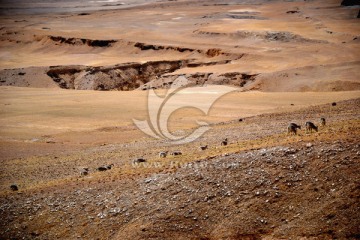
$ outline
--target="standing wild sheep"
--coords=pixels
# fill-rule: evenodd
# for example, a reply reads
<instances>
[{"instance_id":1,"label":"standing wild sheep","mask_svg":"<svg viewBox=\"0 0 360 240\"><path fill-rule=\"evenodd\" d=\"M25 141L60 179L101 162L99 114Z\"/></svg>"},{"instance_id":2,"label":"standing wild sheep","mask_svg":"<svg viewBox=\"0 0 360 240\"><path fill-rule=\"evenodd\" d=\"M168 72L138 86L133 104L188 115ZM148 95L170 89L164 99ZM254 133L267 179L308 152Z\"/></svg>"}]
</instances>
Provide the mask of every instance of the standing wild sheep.
<instances>
[{"instance_id":1,"label":"standing wild sheep","mask_svg":"<svg viewBox=\"0 0 360 240\"><path fill-rule=\"evenodd\" d=\"M221 142L221 146L226 146L228 143L228 138L226 138Z\"/></svg>"},{"instance_id":2,"label":"standing wild sheep","mask_svg":"<svg viewBox=\"0 0 360 240\"><path fill-rule=\"evenodd\" d=\"M306 128L306 132L310 132L308 131L312 132L312 130L315 130L317 133L318 129L318 128L314 123L310 122L306 122L305 124Z\"/></svg>"},{"instance_id":3,"label":"standing wild sheep","mask_svg":"<svg viewBox=\"0 0 360 240\"><path fill-rule=\"evenodd\" d=\"M180 151L175 151L171 153L171 155L175 156L179 155L182 155L182 152Z\"/></svg>"},{"instance_id":4,"label":"standing wild sheep","mask_svg":"<svg viewBox=\"0 0 360 240\"><path fill-rule=\"evenodd\" d=\"M297 129L301 129L301 126L294 123L290 123L288 127L288 134L294 133L292 134L296 135L297 133Z\"/></svg>"},{"instance_id":5,"label":"standing wild sheep","mask_svg":"<svg viewBox=\"0 0 360 240\"><path fill-rule=\"evenodd\" d=\"M80 171L80 175L83 176L85 176L89 174L89 168L82 168Z\"/></svg>"},{"instance_id":6,"label":"standing wild sheep","mask_svg":"<svg viewBox=\"0 0 360 240\"><path fill-rule=\"evenodd\" d=\"M321 126L323 126L323 128L326 124L326 122L325 118L322 117L320 120L321 122Z\"/></svg>"},{"instance_id":7,"label":"standing wild sheep","mask_svg":"<svg viewBox=\"0 0 360 240\"><path fill-rule=\"evenodd\" d=\"M164 152L160 152L159 155L160 158L166 158L167 157L168 151L162 151Z\"/></svg>"},{"instance_id":8,"label":"standing wild sheep","mask_svg":"<svg viewBox=\"0 0 360 240\"><path fill-rule=\"evenodd\" d=\"M208 145L204 145L206 146L200 146L200 150L204 151L205 150L208 148Z\"/></svg>"},{"instance_id":9,"label":"standing wild sheep","mask_svg":"<svg viewBox=\"0 0 360 240\"><path fill-rule=\"evenodd\" d=\"M143 158L138 158L134 160L133 161L134 164L138 163L142 163L147 161Z\"/></svg>"},{"instance_id":10,"label":"standing wild sheep","mask_svg":"<svg viewBox=\"0 0 360 240\"><path fill-rule=\"evenodd\" d=\"M113 165L114 167L114 164L113 164L112 164L105 166L101 166L96 169L99 171L106 171L111 169Z\"/></svg>"}]
</instances>

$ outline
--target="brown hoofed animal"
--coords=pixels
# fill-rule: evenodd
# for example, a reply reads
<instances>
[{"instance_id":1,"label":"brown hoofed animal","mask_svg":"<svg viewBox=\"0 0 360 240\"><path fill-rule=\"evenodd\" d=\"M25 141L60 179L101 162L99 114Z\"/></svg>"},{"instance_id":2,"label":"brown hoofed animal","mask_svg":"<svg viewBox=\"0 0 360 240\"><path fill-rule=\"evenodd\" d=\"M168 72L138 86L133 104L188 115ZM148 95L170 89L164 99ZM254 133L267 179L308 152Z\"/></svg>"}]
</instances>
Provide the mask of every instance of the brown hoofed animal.
<instances>
[{"instance_id":1,"label":"brown hoofed animal","mask_svg":"<svg viewBox=\"0 0 360 240\"><path fill-rule=\"evenodd\" d=\"M205 150L208 148L208 145L204 145L206 146L200 146L200 150L204 151Z\"/></svg>"},{"instance_id":2,"label":"brown hoofed animal","mask_svg":"<svg viewBox=\"0 0 360 240\"><path fill-rule=\"evenodd\" d=\"M134 160L133 161L134 164L146 162L147 161L143 158L138 158Z\"/></svg>"},{"instance_id":3,"label":"brown hoofed animal","mask_svg":"<svg viewBox=\"0 0 360 240\"><path fill-rule=\"evenodd\" d=\"M114 164L113 164L112 164L105 166L101 166L96 169L99 171L106 171L111 169L113 165L114 167Z\"/></svg>"},{"instance_id":4,"label":"brown hoofed animal","mask_svg":"<svg viewBox=\"0 0 360 240\"><path fill-rule=\"evenodd\" d=\"M175 151L170 154L174 156L182 155L182 152L180 151Z\"/></svg>"},{"instance_id":5,"label":"brown hoofed animal","mask_svg":"<svg viewBox=\"0 0 360 240\"><path fill-rule=\"evenodd\" d=\"M305 124L306 128L306 132L312 132L312 130L315 130L317 133L318 129L318 128L314 123L310 122L306 122Z\"/></svg>"},{"instance_id":6,"label":"brown hoofed animal","mask_svg":"<svg viewBox=\"0 0 360 240\"><path fill-rule=\"evenodd\" d=\"M288 127L288 134L292 134L296 135L297 133L297 129L301 129L301 126L294 123L290 123Z\"/></svg>"},{"instance_id":7,"label":"brown hoofed animal","mask_svg":"<svg viewBox=\"0 0 360 240\"><path fill-rule=\"evenodd\" d=\"M221 146L226 146L228 143L228 139L226 138L221 142Z\"/></svg>"},{"instance_id":8,"label":"brown hoofed animal","mask_svg":"<svg viewBox=\"0 0 360 240\"><path fill-rule=\"evenodd\" d=\"M82 168L80 171L80 175L83 176L85 176L89 174L89 168Z\"/></svg>"},{"instance_id":9,"label":"brown hoofed animal","mask_svg":"<svg viewBox=\"0 0 360 240\"><path fill-rule=\"evenodd\" d=\"M168 151L163 151L165 152L160 152L159 155L160 158L166 158L168 153Z\"/></svg>"},{"instance_id":10,"label":"brown hoofed animal","mask_svg":"<svg viewBox=\"0 0 360 240\"><path fill-rule=\"evenodd\" d=\"M321 126L325 126L326 125L326 121L325 118L322 117L320 120L321 122Z\"/></svg>"}]
</instances>

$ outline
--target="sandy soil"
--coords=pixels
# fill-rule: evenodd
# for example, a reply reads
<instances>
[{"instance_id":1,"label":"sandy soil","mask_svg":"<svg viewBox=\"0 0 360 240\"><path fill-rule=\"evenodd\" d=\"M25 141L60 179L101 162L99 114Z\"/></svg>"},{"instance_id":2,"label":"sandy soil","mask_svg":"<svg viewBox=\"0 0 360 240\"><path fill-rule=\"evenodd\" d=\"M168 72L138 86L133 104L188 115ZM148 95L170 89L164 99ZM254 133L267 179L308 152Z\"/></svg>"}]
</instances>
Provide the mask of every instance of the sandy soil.
<instances>
[{"instance_id":1,"label":"sandy soil","mask_svg":"<svg viewBox=\"0 0 360 240\"><path fill-rule=\"evenodd\" d=\"M348 238L355 239L359 231L358 199L359 143L359 99L348 101L310 107L288 112L266 114L214 125L211 130L195 142L180 146L131 134L131 138L122 142L109 138L108 144L69 148L56 140L45 139L31 143L39 152L19 157L12 156L2 160L0 210L4 219L1 224L1 235L7 238L35 238L45 239L54 238L71 239L76 238L91 239L100 235L100 239L216 239L307 238L311 239ZM286 134L288 122L296 122L304 127L304 122L310 120L317 124L320 116L327 118L327 125L319 128L319 132L307 133L302 129L297 136ZM122 129L106 128L87 138L106 133L108 137L125 134ZM183 155L158 158L159 152L181 150ZM62 148L62 151L41 151L43 144ZM111 170L100 172L96 170L99 166L115 164ZM89 175L80 177L80 171L84 166L90 169ZM134 164L133 160L140 157L146 159L145 164ZM229 146L220 146L220 139L229 138ZM20 187L17 192L10 191L9 186L15 183ZM208 150L200 151L199 146L208 145ZM16 146L20 151L24 143Z\"/></svg>"},{"instance_id":2,"label":"sandy soil","mask_svg":"<svg viewBox=\"0 0 360 240\"><path fill-rule=\"evenodd\" d=\"M359 198L360 75L358 6L342 7L339 0L289 1L246 0L104 1L0 1L0 217L0 239L293 239L357 239L360 235ZM207 113L190 107L180 109L171 114L167 125L172 133L180 135L190 134L198 125L199 120L209 123L210 130L191 143L176 145L167 140L157 140L141 132L133 123L133 119L148 120L148 100L148 94L155 90L159 97L165 96L174 82L184 89L175 100L167 102L169 108L191 105L204 106L225 87L235 90L217 99ZM288 126L292 122L302 125L297 135L287 134ZM304 129L306 120L318 125L318 132L309 132ZM159 158L159 152L169 151L165 158ZM224 138L229 138L226 146L220 145ZM326 126L319 124L322 117L326 119ZM177 156L169 154L177 151L183 153ZM88 168L87 175L82 175L84 168Z\"/></svg>"},{"instance_id":3,"label":"sandy soil","mask_svg":"<svg viewBox=\"0 0 360 240\"><path fill-rule=\"evenodd\" d=\"M359 42L360 30L357 17L358 7L341 7L338 0L325 1L224 1L220 5L215 1L196 1L182 0L143 4L124 7L118 10L109 10L82 12L33 14L7 15L1 16L0 44L0 68L26 68L32 66L80 65L93 66L106 66L131 62L145 63L149 61L186 60L201 64L196 66L187 65L177 70L174 74L194 73L198 72L215 74L233 72L255 74L260 78L245 89L258 89L266 91L334 91L360 89L359 78ZM9 85L9 76L3 72L0 75L2 85ZM103 45L93 40L114 41ZM27 75L22 75L23 79L28 79ZM145 79L142 84L153 79ZM163 74L159 73L157 77L162 78ZM210 67L205 65L211 61ZM229 79L224 79L225 84Z\"/></svg>"},{"instance_id":4,"label":"sandy soil","mask_svg":"<svg viewBox=\"0 0 360 240\"><path fill-rule=\"evenodd\" d=\"M84 91L75 91L51 89L21 88L13 87L0 87L1 111L0 117L1 131L1 158L18 157L22 156L39 144L39 153L57 150L61 152L76 148L112 143L120 143L130 141L145 135L134 126L133 119L143 120L148 118L147 98L148 93L144 91L118 91L114 92ZM171 116L169 123L170 130L176 131L186 130L198 126L196 121L201 120L212 123L235 120L265 113L282 112L289 112L313 105L336 102L343 100L355 98L360 95L359 91L344 92L310 93L286 93L238 92L234 91L219 98L213 105L207 114L190 107L180 109ZM175 106L190 105L195 101L202 104L207 104L208 96L217 91L218 86L188 88L185 92L186 100L171 103ZM14 144L16 150L9 151L9 145ZM157 92L160 96L165 94L166 90ZM18 149L19 144L24 150ZM27 154L34 154L33 150ZM186 102L188 98L191 102Z\"/></svg>"}]
</instances>

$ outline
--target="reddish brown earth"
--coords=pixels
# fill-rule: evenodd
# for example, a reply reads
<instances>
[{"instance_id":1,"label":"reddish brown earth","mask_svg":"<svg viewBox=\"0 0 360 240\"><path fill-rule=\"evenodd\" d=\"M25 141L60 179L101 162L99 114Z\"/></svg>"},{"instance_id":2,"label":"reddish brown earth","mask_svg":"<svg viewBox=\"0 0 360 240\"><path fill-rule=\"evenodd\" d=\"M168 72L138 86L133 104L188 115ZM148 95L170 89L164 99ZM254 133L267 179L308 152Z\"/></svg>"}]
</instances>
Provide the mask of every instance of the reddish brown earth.
<instances>
[{"instance_id":1,"label":"reddish brown earth","mask_svg":"<svg viewBox=\"0 0 360 240\"><path fill-rule=\"evenodd\" d=\"M6 238L33 238L46 239L59 237L65 239L81 238L118 239L210 239L311 238L322 239L339 238L356 239L359 233L359 103L358 99L336 103L336 107L327 104L291 112L259 115L213 126L212 130L196 142L180 146L174 146L168 143L146 139L120 144L110 144L72 152L8 159L2 161L0 210L4 220L1 224L1 235ZM285 134L287 123L293 121L300 123L306 120L313 120L316 124L320 116L326 116L328 120L327 126L319 128L319 132L307 133L302 129L297 137ZM159 159L158 153L163 150L181 150L184 155ZM114 163L114 168L104 172L95 171L98 166ZM81 178L79 174L79 167L90 167L90 174ZM19 184L19 192L8 191L9 185L15 182ZM133 164L132 160L141 156L148 161L143 164ZM220 146L219 138L229 137L229 146ZM200 144L210 146L206 151L199 150ZM119 130L107 129L111 132Z\"/></svg>"},{"instance_id":2,"label":"reddish brown earth","mask_svg":"<svg viewBox=\"0 0 360 240\"><path fill-rule=\"evenodd\" d=\"M213 0L200 1L186 0L173 1L149 2L142 5L140 0L130 6L128 1L103 4L93 1L87 5L100 11L77 12L69 11L76 8L85 10L83 2L63 4L54 2L50 4L39 4L28 10L30 4L15 5L0 17L0 70L0 84L9 86L54 87L103 90L131 90L148 83L147 87L166 88L171 78L185 74L190 79L190 85L217 84L230 84L246 90L279 91L344 91L360 89L359 76L359 44L360 30L357 17L358 7L342 7L339 0L323 1L246 1L242 0L217 2ZM50 13L32 14L36 6L43 11L47 9ZM2 5L3 9L9 8L5 1ZM21 10L22 14L10 14Z\"/></svg>"},{"instance_id":3,"label":"reddish brown earth","mask_svg":"<svg viewBox=\"0 0 360 240\"><path fill-rule=\"evenodd\" d=\"M243 0L221 1L210 0L144 1L74 1L68 2L34 1L15 4L8 0L0 1L0 193L0 239L296 239L358 239L360 235L360 175L360 138L359 23L358 6L342 7L339 0L289 1ZM156 88L162 97L177 78L183 79L180 85L192 87L185 90L187 103L208 104L208 97L220 91L220 85L236 86L235 90L216 101L207 114L190 107L179 109L171 116L168 125L171 132L177 134L192 133L199 120L209 122L211 129L192 143L175 145L168 141L153 139L136 128L132 119L148 119L148 90ZM286 134L290 122L302 125L297 135ZM319 132L305 132L305 121L311 121L319 127ZM158 158L161 151L181 151L183 155ZM97 169L111 164L112 168L102 172ZM319 125L321 116L327 120L326 126ZM79 175L84 167L89 169L88 175ZM224 137L229 139L228 145L220 146ZM144 163L133 163L138 158L146 159ZM170 102L172 108L182 102ZM13 184L19 188L16 192L10 188ZM199 147L208 145L205 151Z\"/></svg>"}]
</instances>

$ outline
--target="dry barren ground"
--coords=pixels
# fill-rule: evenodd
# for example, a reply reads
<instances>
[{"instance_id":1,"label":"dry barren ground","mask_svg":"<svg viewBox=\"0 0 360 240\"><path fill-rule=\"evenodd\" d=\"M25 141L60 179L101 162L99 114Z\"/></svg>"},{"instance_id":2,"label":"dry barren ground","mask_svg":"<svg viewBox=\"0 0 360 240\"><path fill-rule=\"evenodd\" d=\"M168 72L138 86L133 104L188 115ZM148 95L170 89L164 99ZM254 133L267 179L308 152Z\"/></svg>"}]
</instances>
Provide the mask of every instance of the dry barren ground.
<instances>
[{"instance_id":1,"label":"dry barren ground","mask_svg":"<svg viewBox=\"0 0 360 240\"><path fill-rule=\"evenodd\" d=\"M289 112L265 114L220 124L213 125L212 130L196 142L175 147L170 143L146 139L120 144L109 144L71 152L8 159L2 161L0 210L4 220L1 224L1 235L7 238L29 238L50 239L58 237L68 239L81 238L92 239L96 238L135 239L245 239L302 237L307 238L357 238L359 233L359 99L340 102L335 106L329 104L309 107ZM319 132L306 133L302 129L297 136L286 135L286 126L291 121L302 123L306 120L318 121L320 115L329 119L326 127L320 127ZM158 153L164 150L181 150L183 155L159 159ZM116 166L105 172L97 172L96 167L112 163ZM90 167L90 175L79 176L80 167ZM148 161L141 164L133 164L132 160L141 156ZM20 188L18 192L9 191L9 185L16 182ZM220 139L229 137L229 146L220 146ZM210 147L204 151L199 150L199 146L206 144Z\"/></svg>"},{"instance_id":2,"label":"dry barren ground","mask_svg":"<svg viewBox=\"0 0 360 240\"><path fill-rule=\"evenodd\" d=\"M258 0L254 1L242 0L223 1L207 0L198 1L188 0L149 2L142 4L138 0L134 6L122 5L118 9L82 12L65 12L72 4L52 1L52 6L64 7L64 13L27 14L25 6L17 8L24 9L22 14L5 14L0 17L0 70L0 84L11 86L109 90L117 89L128 90L139 88L166 88L176 77L185 75L189 80L191 85L201 85L208 83L236 85L244 90L283 91L338 91L360 89L359 76L359 43L360 31L358 14L359 8L355 6L346 7L341 5L339 0L319 1L276 1ZM85 5L81 0L78 4L80 9Z\"/></svg>"},{"instance_id":3,"label":"dry barren ground","mask_svg":"<svg viewBox=\"0 0 360 240\"><path fill-rule=\"evenodd\" d=\"M0 239L242 239L360 239L360 178L359 173L360 141L359 6L341 6L340 0L274 0L225 0L99 1L3 0L0 4ZM133 119L143 120L148 118L148 94L154 90L163 97L174 83L188 87L181 93L184 101L167 101L169 108L185 105L207 106L210 96L218 94L222 86L236 89L216 101L208 113L189 107L180 109L170 116L168 126L172 133L182 135L192 133L198 120L209 122L211 129L192 143L175 145L168 141L150 138L134 126ZM297 135L287 135L287 126L292 121L302 126ZM320 127L318 132L305 132L305 121L311 121ZM161 151L181 151L181 155L158 158ZM327 126L320 126L320 117L326 118ZM109 165L113 167L101 172L98 168ZM90 169L87 175L79 175L84 168ZM225 147L220 144L225 137L229 140ZM11 184L16 184L19 190L11 191ZM140 163L133 161L139 158L145 159Z\"/></svg>"}]
</instances>

